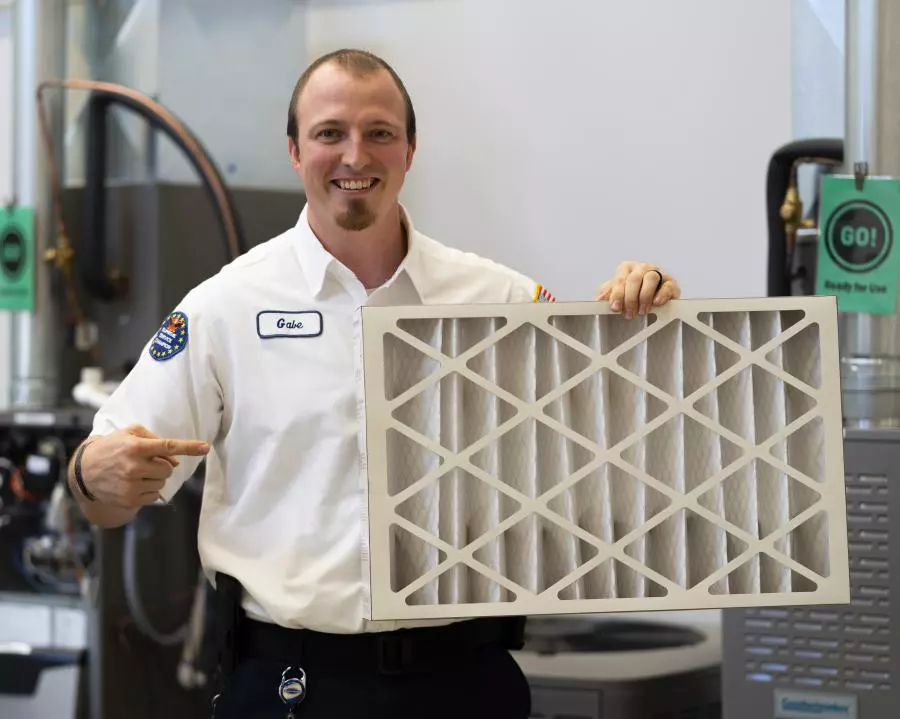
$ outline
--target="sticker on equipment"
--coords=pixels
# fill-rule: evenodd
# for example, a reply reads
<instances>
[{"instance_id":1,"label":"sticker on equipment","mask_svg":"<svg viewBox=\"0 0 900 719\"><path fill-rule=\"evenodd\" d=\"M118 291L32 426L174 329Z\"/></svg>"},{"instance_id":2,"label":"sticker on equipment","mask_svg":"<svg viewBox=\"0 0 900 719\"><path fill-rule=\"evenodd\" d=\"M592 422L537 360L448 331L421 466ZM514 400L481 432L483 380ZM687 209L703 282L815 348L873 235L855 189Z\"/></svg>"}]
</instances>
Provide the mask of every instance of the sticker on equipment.
<instances>
[{"instance_id":1,"label":"sticker on equipment","mask_svg":"<svg viewBox=\"0 0 900 719\"><path fill-rule=\"evenodd\" d=\"M161 325L150 345L149 352L156 361L164 361L173 357L185 349L188 341L188 318L183 312L172 312Z\"/></svg>"},{"instance_id":2,"label":"sticker on equipment","mask_svg":"<svg viewBox=\"0 0 900 719\"><path fill-rule=\"evenodd\" d=\"M533 298L533 302L555 302L556 298L542 285L539 282L536 286Z\"/></svg>"}]
</instances>

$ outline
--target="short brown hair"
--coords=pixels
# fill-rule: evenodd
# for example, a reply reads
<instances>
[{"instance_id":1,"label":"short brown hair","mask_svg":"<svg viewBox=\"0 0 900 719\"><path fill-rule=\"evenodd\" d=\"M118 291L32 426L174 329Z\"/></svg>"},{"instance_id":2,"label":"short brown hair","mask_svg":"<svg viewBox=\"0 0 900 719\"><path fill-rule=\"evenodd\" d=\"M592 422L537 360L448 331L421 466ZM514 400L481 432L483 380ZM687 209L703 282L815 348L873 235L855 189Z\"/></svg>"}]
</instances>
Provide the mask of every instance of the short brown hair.
<instances>
[{"instance_id":1,"label":"short brown hair","mask_svg":"<svg viewBox=\"0 0 900 719\"><path fill-rule=\"evenodd\" d=\"M298 142L297 104L300 96L316 69L328 63L334 63L344 70L358 77L363 77L382 69L389 73L403 96L406 112L406 129L408 142L412 143L416 136L416 116L411 99L403 83L395 71L385 60L370 52L357 49L341 49L319 57L302 74L296 84L291 97L287 123L287 135L296 142Z\"/></svg>"}]
</instances>

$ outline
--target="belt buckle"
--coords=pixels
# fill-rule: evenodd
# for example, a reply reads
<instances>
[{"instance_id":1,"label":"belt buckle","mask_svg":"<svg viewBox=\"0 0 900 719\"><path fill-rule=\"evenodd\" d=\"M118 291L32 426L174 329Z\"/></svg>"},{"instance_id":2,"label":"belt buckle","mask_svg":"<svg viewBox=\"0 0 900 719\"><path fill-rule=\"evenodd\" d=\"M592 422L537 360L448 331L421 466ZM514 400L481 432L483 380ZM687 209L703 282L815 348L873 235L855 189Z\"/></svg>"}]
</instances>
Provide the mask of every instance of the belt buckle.
<instances>
[{"instance_id":1,"label":"belt buckle","mask_svg":"<svg viewBox=\"0 0 900 719\"><path fill-rule=\"evenodd\" d=\"M412 639L406 637L388 634L381 636L376 644L378 669L381 674L394 675L402 673L406 668L412 664L414 652Z\"/></svg>"}]
</instances>

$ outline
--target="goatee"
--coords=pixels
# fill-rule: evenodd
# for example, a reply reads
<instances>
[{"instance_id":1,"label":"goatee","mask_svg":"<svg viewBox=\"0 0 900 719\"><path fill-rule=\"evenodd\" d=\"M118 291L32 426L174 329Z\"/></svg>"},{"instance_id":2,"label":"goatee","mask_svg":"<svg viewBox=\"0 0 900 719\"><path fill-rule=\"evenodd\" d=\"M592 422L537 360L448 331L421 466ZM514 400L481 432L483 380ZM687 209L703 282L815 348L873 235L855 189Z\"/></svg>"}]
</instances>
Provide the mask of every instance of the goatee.
<instances>
[{"instance_id":1,"label":"goatee","mask_svg":"<svg viewBox=\"0 0 900 719\"><path fill-rule=\"evenodd\" d=\"M361 231L366 229L373 224L376 218L365 200L361 199L351 199L348 205L348 209L344 212L338 215L336 219L337 224L343 229L351 231Z\"/></svg>"}]
</instances>

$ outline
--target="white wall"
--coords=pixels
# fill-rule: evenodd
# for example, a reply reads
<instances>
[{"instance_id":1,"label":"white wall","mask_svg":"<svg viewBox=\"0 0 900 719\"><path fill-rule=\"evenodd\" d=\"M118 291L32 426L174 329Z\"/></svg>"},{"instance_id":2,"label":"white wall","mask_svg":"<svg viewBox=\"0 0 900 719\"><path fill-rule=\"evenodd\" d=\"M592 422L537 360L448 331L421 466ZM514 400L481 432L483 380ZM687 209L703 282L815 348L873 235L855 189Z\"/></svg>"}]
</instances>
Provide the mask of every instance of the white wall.
<instances>
[{"instance_id":1,"label":"white wall","mask_svg":"<svg viewBox=\"0 0 900 719\"><path fill-rule=\"evenodd\" d=\"M421 230L449 244L478 251L532 275L563 299L585 299L621 259L639 258L657 262L680 278L686 295L726 297L765 294L766 243L764 193L766 164L773 149L791 139L791 5L783 0L630 0L626 3L609 0L310 0L306 41L311 57L343 45L361 46L383 54L406 81L416 106L420 129L417 158L403 197Z\"/></svg>"},{"instance_id":2,"label":"white wall","mask_svg":"<svg viewBox=\"0 0 900 719\"><path fill-rule=\"evenodd\" d=\"M12 45L13 13L8 7L0 7L0 203L5 204L11 198L13 187L13 141L12 113L14 89ZM0 311L0 410L9 406L10 398L9 380L11 359L10 342L10 313Z\"/></svg>"},{"instance_id":3,"label":"white wall","mask_svg":"<svg viewBox=\"0 0 900 719\"><path fill-rule=\"evenodd\" d=\"M292 87L305 66L306 53L304 45L305 3L294 0L268 0L253 2L246 0L154 0L162 3L159 24L159 100L177 114L199 137L224 174L226 182L245 187L299 190L300 186L288 159L286 129L287 113ZM196 173L173 144L164 138L160 144L158 176L172 182L199 183Z\"/></svg>"}]
</instances>

